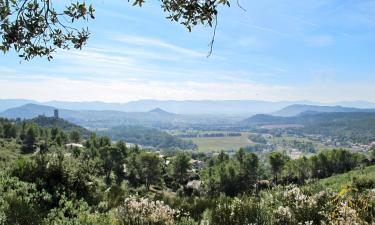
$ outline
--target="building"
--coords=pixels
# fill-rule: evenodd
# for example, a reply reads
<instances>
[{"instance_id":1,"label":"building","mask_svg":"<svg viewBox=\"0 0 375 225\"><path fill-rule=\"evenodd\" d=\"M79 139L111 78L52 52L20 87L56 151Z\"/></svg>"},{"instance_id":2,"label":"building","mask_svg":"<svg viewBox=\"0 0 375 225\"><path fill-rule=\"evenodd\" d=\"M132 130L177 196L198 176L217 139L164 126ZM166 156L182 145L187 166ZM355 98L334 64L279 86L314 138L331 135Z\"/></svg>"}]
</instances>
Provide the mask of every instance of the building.
<instances>
[{"instance_id":1,"label":"building","mask_svg":"<svg viewBox=\"0 0 375 225\"><path fill-rule=\"evenodd\" d=\"M54 118L58 119L59 117L59 113L58 109L55 109L54 112Z\"/></svg>"}]
</instances>

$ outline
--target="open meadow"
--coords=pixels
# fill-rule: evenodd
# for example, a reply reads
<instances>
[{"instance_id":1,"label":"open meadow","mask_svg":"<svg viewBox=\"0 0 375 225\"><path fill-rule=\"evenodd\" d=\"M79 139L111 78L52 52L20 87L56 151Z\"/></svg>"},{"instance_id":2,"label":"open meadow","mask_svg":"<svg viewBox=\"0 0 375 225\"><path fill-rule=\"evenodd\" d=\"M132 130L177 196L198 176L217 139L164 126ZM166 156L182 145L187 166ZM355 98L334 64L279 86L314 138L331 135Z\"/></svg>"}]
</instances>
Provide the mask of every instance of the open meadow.
<instances>
[{"instance_id":1,"label":"open meadow","mask_svg":"<svg viewBox=\"0 0 375 225\"><path fill-rule=\"evenodd\" d=\"M243 132L242 131L241 136L236 136L214 137L203 137L191 138L187 138L185 139L190 140L197 145L198 145L198 151L203 152L217 152L222 150L224 151L237 150L242 147L245 147L254 143L248 139L249 132Z\"/></svg>"}]
</instances>

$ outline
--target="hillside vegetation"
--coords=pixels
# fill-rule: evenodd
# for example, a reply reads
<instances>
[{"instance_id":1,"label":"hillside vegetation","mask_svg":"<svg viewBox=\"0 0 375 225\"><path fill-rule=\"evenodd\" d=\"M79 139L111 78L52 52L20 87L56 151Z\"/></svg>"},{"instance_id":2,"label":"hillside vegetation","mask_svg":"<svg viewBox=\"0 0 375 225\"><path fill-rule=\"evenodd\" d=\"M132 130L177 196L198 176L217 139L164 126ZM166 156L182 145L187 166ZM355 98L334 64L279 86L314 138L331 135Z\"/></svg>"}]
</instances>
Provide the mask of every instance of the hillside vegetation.
<instances>
[{"instance_id":1,"label":"hillside vegetation","mask_svg":"<svg viewBox=\"0 0 375 225\"><path fill-rule=\"evenodd\" d=\"M144 146L149 146L157 148L180 149L196 149L197 147L192 141L188 141L171 135L165 132L152 128L148 128L140 126L117 126L104 131L99 132L100 134L108 136L114 140L122 140L130 143L143 145Z\"/></svg>"},{"instance_id":2,"label":"hillside vegetation","mask_svg":"<svg viewBox=\"0 0 375 225\"><path fill-rule=\"evenodd\" d=\"M38 125L43 128L52 128L57 127L64 131L69 133L74 131L78 131L81 135L85 137L89 137L91 133L90 131L84 128L83 127L72 123L60 118L49 117L43 116L39 116L37 117L30 120L30 121L37 124Z\"/></svg>"},{"instance_id":3,"label":"hillside vegetation","mask_svg":"<svg viewBox=\"0 0 375 225\"><path fill-rule=\"evenodd\" d=\"M286 129L294 130L297 132L335 137L342 141L349 141L367 144L370 142L375 141L375 113L360 112L342 113L322 113L306 112L298 116L290 117L283 117L258 114L242 122L250 127L251 126L266 127L269 125L285 125Z\"/></svg>"},{"instance_id":4,"label":"hillside vegetation","mask_svg":"<svg viewBox=\"0 0 375 225\"><path fill-rule=\"evenodd\" d=\"M7 156L0 163L0 224L9 225L18 224L57 225L203 225L284 224L288 225L307 224L373 224L375 220L375 181L374 174L375 151L364 153L355 153L341 149L326 150L308 158L304 157L294 160L279 152L269 152L265 154L256 154L240 148L232 157L224 152L211 156L188 151L171 151L164 155L154 151L141 150L138 146L128 147L125 142L119 141L114 144L109 137L93 134L88 138L82 138L82 134L76 131L67 134L60 127L44 128L31 121L19 121L0 119L0 156ZM75 146L66 146L69 141L83 144ZM336 181L341 186L333 186Z\"/></svg>"}]
</instances>

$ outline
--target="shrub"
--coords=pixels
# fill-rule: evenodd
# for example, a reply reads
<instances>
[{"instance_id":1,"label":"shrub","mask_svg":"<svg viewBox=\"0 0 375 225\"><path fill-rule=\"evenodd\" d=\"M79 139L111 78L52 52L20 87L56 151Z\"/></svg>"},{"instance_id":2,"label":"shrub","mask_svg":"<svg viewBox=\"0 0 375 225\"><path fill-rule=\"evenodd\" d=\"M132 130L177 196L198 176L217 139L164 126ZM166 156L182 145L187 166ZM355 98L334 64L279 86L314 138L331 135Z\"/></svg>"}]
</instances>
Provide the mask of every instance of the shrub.
<instances>
[{"instance_id":1,"label":"shrub","mask_svg":"<svg viewBox=\"0 0 375 225\"><path fill-rule=\"evenodd\" d=\"M117 213L117 218L121 225L175 225L175 216L178 216L178 212L166 205L161 201L151 201L146 198L141 198L131 197L126 199L124 204L118 208Z\"/></svg>"},{"instance_id":2,"label":"shrub","mask_svg":"<svg viewBox=\"0 0 375 225\"><path fill-rule=\"evenodd\" d=\"M375 188L375 178L363 177L363 176L358 178L354 178L353 181L353 187L357 188L359 190L370 189Z\"/></svg>"}]
</instances>

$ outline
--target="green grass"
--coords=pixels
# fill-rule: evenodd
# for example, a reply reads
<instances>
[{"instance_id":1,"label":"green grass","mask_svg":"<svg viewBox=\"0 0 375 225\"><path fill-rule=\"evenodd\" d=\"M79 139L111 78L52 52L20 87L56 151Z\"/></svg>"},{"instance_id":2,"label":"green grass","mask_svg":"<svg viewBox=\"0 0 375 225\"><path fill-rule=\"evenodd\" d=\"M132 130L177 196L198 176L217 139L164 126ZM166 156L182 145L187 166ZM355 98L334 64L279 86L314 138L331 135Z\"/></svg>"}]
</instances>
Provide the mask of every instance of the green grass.
<instances>
[{"instance_id":1,"label":"green grass","mask_svg":"<svg viewBox=\"0 0 375 225\"><path fill-rule=\"evenodd\" d=\"M248 138L249 133L245 132L243 132L241 136L237 136L231 137L232 136L220 137L213 137L191 138L187 138L188 140L192 140L194 143L198 145L198 151L203 152L215 152L223 150L226 151L233 150L237 150L242 147L249 146L247 145L253 144Z\"/></svg>"},{"instance_id":2,"label":"green grass","mask_svg":"<svg viewBox=\"0 0 375 225\"><path fill-rule=\"evenodd\" d=\"M346 187L352 184L354 178L366 177L369 178L375 178L375 166L369 166L364 168L351 171L346 173L333 176L328 178L322 179L312 183L306 185L305 187L308 188L316 189L320 189L324 188L325 189L329 188L335 191L338 191L345 187Z\"/></svg>"}]
</instances>

